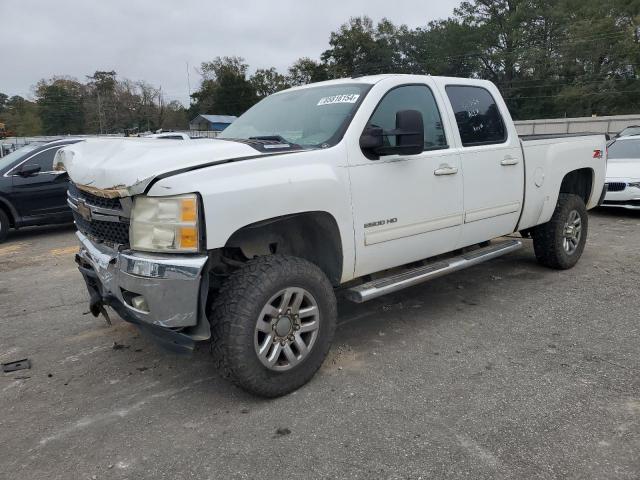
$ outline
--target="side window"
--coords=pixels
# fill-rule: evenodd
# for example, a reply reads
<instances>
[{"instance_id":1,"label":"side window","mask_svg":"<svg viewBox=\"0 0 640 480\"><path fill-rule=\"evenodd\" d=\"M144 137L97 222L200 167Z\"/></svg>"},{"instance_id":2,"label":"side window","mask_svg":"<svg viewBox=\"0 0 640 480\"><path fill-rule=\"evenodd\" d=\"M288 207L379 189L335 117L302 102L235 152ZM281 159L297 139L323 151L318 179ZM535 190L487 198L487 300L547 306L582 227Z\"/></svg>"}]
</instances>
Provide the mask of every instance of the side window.
<instances>
[{"instance_id":1,"label":"side window","mask_svg":"<svg viewBox=\"0 0 640 480\"><path fill-rule=\"evenodd\" d=\"M378 106L369 121L368 125L380 127L385 130L392 130L396 128L396 112L404 110L417 110L422 113L425 133L425 150L448 148L440 114L434 97L429 87L417 85L409 85L396 88L387 93ZM396 139L393 135L384 138L389 146L395 146Z\"/></svg>"},{"instance_id":2,"label":"side window","mask_svg":"<svg viewBox=\"0 0 640 480\"><path fill-rule=\"evenodd\" d=\"M463 146L470 146L503 143L507 139L505 125L496 103L490 92L481 87L467 86L447 86L446 91L454 111Z\"/></svg>"},{"instance_id":3,"label":"side window","mask_svg":"<svg viewBox=\"0 0 640 480\"><path fill-rule=\"evenodd\" d=\"M59 148L51 148L39 153L28 160L22 166L31 165L39 165L41 168L40 172L51 172L53 169L53 162L55 155Z\"/></svg>"}]
</instances>

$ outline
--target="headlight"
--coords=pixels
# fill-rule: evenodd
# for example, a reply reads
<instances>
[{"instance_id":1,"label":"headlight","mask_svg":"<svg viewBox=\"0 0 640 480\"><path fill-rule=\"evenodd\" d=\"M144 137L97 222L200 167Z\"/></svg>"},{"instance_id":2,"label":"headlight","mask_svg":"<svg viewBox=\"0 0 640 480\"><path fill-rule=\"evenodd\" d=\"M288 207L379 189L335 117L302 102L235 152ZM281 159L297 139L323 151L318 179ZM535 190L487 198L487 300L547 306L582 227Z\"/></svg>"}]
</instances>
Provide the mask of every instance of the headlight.
<instances>
[{"instance_id":1,"label":"headlight","mask_svg":"<svg viewBox=\"0 0 640 480\"><path fill-rule=\"evenodd\" d=\"M640 190L640 181L636 182L632 182L628 183L628 186L631 187L639 188Z\"/></svg>"},{"instance_id":2,"label":"headlight","mask_svg":"<svg viewBox=\"0 0 640 480\"><path fill-rule=\"evenodd\" d=\"M135 198L132 212L130 230L131 247L135 250L158 252L197 252L199 248L199 240L200 236L199 227L198 196L193 194L170 197L160 197L140 196Z\"/></svg>"}]
</instances>

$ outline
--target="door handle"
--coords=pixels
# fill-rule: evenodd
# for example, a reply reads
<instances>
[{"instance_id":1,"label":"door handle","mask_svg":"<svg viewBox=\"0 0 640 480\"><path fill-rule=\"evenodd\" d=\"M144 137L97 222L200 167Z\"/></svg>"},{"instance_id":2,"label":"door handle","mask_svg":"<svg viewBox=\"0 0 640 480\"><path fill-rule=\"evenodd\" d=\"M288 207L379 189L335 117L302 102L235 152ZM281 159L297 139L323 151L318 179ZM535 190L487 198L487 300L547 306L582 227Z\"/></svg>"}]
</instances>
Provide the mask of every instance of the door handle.
<instances>
[{"instance_id":1,"label":"door handle","mask_svg":"<svg viewBox=\"0 0 640 480\"><path fill-rule=\"evenodd\" d=\"M516 165L519 163L519 159L515 158L511 156L507 156L500 162L502 166L511 166Z\"/></svg>"},{"instance_id":2,"label":"door handle","mask_svg":"<svg viewBox=\"0 0 640 480\"><path fill-rule=\"evenodd\" d=\"M448 165L444 164L434 171L434 175L439 176L450 175L454 175L458 173L458 168L456 167L452 167Z\"/></svg>"}]
</instances>

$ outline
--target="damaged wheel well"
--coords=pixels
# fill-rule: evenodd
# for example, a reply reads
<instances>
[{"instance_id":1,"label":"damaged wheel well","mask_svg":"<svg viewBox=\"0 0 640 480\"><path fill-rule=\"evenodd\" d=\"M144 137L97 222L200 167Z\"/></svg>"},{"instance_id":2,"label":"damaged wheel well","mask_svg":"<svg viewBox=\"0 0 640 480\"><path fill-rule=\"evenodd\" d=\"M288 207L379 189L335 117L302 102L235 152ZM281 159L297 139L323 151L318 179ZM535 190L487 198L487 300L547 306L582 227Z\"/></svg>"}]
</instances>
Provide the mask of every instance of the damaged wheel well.
<instances>
[{"instance_id":1,"label":"damaged wheel well","mask_svg":"<svg viewBox=\"0 0 640 480\"><path fill-rule=\"evenodd\" d=\"M225 247L225 251L235 251L237 259L239 253L242 259L247 260L260 256L275 254L286 254L305 259L317 265L327 276L333 285L339 285L342 276L343 260L341 239L338 226L333 216L325 212L307 212L269 219L246 226L234 233L229 239Z\"/></svg>"},{"instance_id":2,"label":"damaged wheel well","mask_svg":"<svg viewBox=\"0 0 640 480\"><path fill-rule=\"evenodd\" d=\"M593 170L589 168L583 168L568 173L563 180L560 189L560 193L566 193L578 195L583 199L585 204L587 204L591 195L593 182Z\"/></svg>"}]
</instances>

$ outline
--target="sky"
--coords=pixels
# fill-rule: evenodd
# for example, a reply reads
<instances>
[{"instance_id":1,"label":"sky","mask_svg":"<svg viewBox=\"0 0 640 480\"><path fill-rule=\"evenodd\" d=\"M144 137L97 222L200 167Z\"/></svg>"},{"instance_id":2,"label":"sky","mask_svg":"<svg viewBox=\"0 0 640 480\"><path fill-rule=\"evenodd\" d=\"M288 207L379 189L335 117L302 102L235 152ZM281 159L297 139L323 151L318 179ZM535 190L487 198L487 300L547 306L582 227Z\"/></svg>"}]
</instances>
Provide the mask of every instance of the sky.
<instances>
[{"instance_id":1,"label":"sky","mask_svg":"<svg viewBox=\"0 0 640 480\"><path fill-rule=\"evenodd\" d=\"M406 24L412 27L426 25L429 21L450 16L461 0L325 0L321 2L304 0L236 0L218 1L174 0L0 0L0 92L32 98L34 85L41 79L59 75L68 75L81 80L97 70L115 70L121 78L146 81L161 88L167 100L178 100L187 106L189 98L188 76L192 92L198 87L200 79L196 69L203 62L219 56L240 56L245 58L252 72L259 68L277 67L282 73L298 58L305 56L317 59L328 46L329 35L353 16L369 15L375 22L385 17L397 24Z\"/></svg>"}]
</instances>

